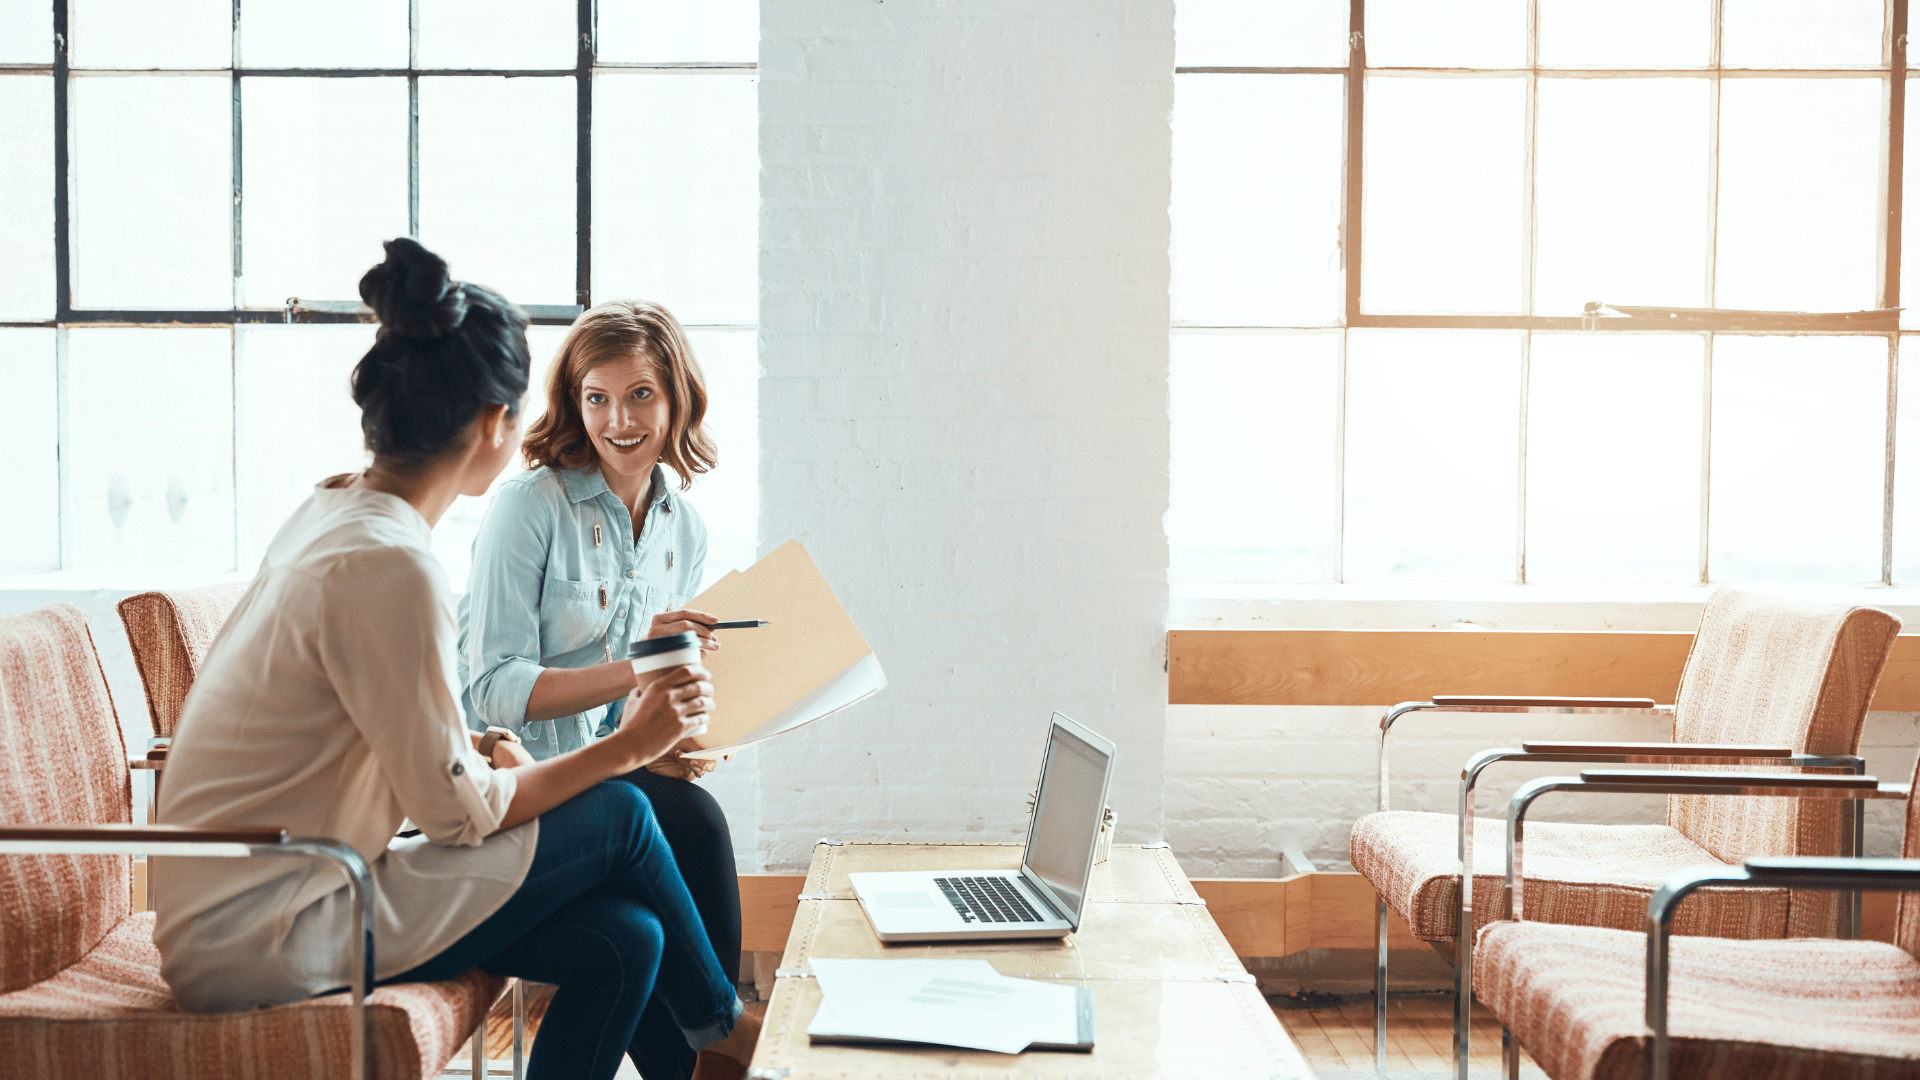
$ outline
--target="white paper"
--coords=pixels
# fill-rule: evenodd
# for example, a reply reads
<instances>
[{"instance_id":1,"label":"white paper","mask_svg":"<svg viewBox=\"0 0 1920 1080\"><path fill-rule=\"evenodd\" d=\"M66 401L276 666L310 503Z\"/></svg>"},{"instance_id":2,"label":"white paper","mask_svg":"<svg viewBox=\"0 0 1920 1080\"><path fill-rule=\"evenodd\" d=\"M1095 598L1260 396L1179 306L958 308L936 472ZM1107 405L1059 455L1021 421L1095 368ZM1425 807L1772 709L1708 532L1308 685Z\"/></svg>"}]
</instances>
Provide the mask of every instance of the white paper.
<instances>
[{"instance_id":1,"label":"white paper","mask_svg":"<svg viewBox=\"0 0 1920 1080\"><path fill-rule=\"evenodd\" d=\"M814 959L811 966L825 999L809 1026L809 1032L918 1042L1015 1054L1035 1042L1076 1043L1078 996L1076 987L1002 976L985 960L856 960Z\"/></svg>"}]
</instances>

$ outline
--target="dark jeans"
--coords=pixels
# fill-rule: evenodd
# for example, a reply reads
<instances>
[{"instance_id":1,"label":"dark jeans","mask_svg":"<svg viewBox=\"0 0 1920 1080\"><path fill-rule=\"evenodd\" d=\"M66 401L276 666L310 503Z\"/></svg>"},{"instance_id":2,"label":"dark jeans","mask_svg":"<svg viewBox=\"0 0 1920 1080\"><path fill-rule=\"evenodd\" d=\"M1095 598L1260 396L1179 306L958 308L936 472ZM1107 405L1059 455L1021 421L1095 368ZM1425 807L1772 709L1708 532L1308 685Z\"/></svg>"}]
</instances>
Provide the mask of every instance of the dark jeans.
<instances>
[{"instance_id":1,"label":"dark jeans","mask_svg":"<svg viewBox=\"0 0 1920 1080\"><path fill-rule=\"evenodd\" d=\"M736 867L729 827L718 802L702 786L676 778L659 776L641 769L617 778L638 788L646 795L704 925L715 955L729 980L738 983L741 934L741 914ZM686 1080L693 1072L696 1054L679 1035L670 1010L657 994L643 1011L634 1041L634 1064L645 1080Z\"/></svg>"},{"instance_id":2,"label":"dark jeans","mask_svg":"<svg viewBox=\"0 0 1920 1080\"><path fill-rule=\"evenodd\" d=\"M435 958L387 982L432 981L451 978L477 965L491 973L555 984L559 988L541 1024L529 1062L529 1080L582 1077L609 1080L617 1073L621 1054L630 1053L637 1063L661 1057L662 1038L686 1050L685 1059L731 1030L737 1009L734 987L720 965L650 803L637 785L606 781L541 816L535 857L517 892L498 911ZM657 1002L671 1024L666 1033L639 1030L650 1001Z\"/></svg>"}]
</instances>

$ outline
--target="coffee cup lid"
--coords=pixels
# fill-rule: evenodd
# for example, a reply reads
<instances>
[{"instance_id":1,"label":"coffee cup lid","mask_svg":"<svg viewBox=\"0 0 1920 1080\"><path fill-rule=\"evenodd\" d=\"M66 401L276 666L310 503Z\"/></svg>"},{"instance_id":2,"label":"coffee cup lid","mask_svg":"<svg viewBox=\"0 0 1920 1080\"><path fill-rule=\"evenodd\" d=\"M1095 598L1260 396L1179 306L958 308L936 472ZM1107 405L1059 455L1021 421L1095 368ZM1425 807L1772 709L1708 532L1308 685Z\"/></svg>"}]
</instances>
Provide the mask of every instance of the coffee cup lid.
<instances>
[{"instance_id":1,"label":"coffee cup lid","mask_svg":"<svg viewBox=\"0 0 1920 1080\"><path fill-rule=\"evenodd\" d=\"M661 654L699 647L699 638L692 631L663 637L642 639L632 643L629 650L629 660L635 660Z\"/></svg>"}]
</instances>

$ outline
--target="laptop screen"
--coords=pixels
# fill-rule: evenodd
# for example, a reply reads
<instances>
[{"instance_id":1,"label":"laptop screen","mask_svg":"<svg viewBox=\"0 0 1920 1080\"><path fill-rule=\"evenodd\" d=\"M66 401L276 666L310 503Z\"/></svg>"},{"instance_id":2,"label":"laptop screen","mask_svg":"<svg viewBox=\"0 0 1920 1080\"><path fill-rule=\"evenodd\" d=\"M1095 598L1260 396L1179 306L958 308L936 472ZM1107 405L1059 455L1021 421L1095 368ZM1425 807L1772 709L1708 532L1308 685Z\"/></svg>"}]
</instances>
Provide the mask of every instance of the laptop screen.
<instances>
[{"instance_id":1,"label":"laptop screen","mask_svg":"<svg viewBox=\"0 0 1920 1080\"><path fill-rule=\"evenodd\" d=\"M1024 868L1047 885L1077 924L1102 819L1111 757L1111 746L1104 748L1075 735L1056 720L1050 732L1024 858Z\"/></svg>"}]
</instances>

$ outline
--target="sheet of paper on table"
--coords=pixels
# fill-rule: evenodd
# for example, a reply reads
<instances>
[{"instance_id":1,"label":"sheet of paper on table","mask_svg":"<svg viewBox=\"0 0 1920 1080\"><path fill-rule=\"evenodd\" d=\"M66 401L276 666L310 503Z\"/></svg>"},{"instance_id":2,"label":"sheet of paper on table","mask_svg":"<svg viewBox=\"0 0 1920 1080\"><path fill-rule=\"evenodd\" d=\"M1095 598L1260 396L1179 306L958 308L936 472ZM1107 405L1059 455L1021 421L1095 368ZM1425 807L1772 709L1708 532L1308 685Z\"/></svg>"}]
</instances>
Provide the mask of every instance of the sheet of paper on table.
<instances>
[{"instance_id":1,"label":"sheet of paper on table","mask_svg":"<svg viewBox=\"0 0 1920 1080\"><path fill-rule=\"evenodd\" d=\"M704 656L703 663L713 673L715 707L706 733L696 739L702 749L687 757L716 758L844 709L886 687L885 675L864 638L800 542L788 541L745 571L730 572L684 606L726 620L765 619L770 626L716 632L723 647Z\"/></svg>"},{"instance_id":2,"label":"sheet of paper on table","mask_svg":"<svg viewBox=\"0 0 1920 1080\"><path fill-rule=\"evenodd\" d=\"M908 1043L932 1044L1013 1054L1030 1048L1091 1049L1093 1042L1091 991L1071 985L1002 976L986 960L863 960L815 958L811 965L824 999L807 1029L812 1042Z\"/></svg>"}]
</instances>

